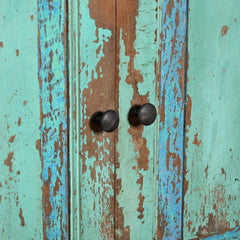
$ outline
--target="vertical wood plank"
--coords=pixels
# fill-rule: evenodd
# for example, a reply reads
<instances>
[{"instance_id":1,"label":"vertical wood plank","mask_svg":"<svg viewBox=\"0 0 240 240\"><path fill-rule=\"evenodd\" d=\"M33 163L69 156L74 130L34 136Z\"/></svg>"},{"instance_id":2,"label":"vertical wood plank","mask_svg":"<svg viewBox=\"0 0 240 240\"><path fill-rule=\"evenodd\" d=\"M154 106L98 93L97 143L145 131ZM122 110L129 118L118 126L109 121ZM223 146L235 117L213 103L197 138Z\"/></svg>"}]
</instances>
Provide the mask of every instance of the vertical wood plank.
<instances>
[{"instance_id":1,"label":"vertical wood plank","mask_svg":"<svg viewBox=\"0 0 240 240\"><path fill-rule=\"evenodd\" d=\"M239 208L240 188L240 157L239 139L240 135L239 124L240 107L239 106L240 99L239 90L240 86L239 75L239 61L240 47L239 43L240 31L239 13L240 9L239 2L235 0L227 2L220 0L208 1L190 1L189 24L189 66L188 73L187 94L188 104L187 108L186 135L186 169L185 180L186 186L184 214L184 238L188 239L197 238L204 238L211 234L226 231L239 225L240 207ZM235 239L233 235L228 239Z\"/></svg>"},{"instance_id":2,"label":"vertical wood plank","mask_svg":"<svg viewBox=\"0 0 240 240\"><path fill-rule=\"evenodd\" d=\"M70 115L70 129L71 149L70 153L71 163L70 162L72 178L71 189L72 194L77 197L72 197L73 203L71 207L72 211L72 227L71 231L75 239L114 239L114 170L115 142L115 133L93 132L90 125L90 120L93 114L98 111L105 111L111 109L116 109L115 88L115 1L110 0L104 1L82 0L84 1L70 1L70 62Z\"/></svg>"},{"instance_id":3,"label":"vertical wood plank","mask_svg":"<svg viewBox=\"0 0 240 240\"><path fill-rule=\"evenodd\" d=\"M0 75L0 183L0 239L13 239L17 240L24 239L43 239L42 231L43 227L42 220L42 204L41 159L35 142L40 138L41 133L39 129L40 121L40 106L38 76L37 37L37 2L24 0L22 1L14 1L2 0L0 4Z\"/></svg>"},{"instance_id":4,"label":"vertical wood plank","mask_svg":"<svg viewBox=\"0 0 240 240\"><path fill-rule=\"evenodd\" d=\"M187 1L183 0L179 1L175 0L163 0L162 28L161 37L162 38L161 49L161 90L160 131L159 154L159 209L158 222L160 230L158 233L158 239L181 239L182 231L182 199L183 185L183 167L184 161L183 157L184 143L184 101L185 95L184 91L185 85L186 51L187 8Z\"/></svg>"},{"instance_id":5,"label":"vertical wood plank","mask_svg":"<svg viewBox=\"0 0 240 240\"><path fill-rule=\"evenodd\" d=\"M66 6L64 0L54 1L42 0L38 0L38 49L39 71L40 101L41 124L40 128L41 132L41 139L37 143L41 156L42 164L43 200L43 239L68 239L68 188L67 137L67 96L66 51Z\"/></svg>"},{"instance_id":6,"label":"vertical wood plank","mask_svg":"<svg viewBox=\"0 0 240 240\"><path fill-rule=\"evenodd\" d=\"M158 108L159 102L158 94L160 81L159 76L159 50L160 22L161 16L160 7L158 1L133 0L129 1L123 1L117 1L117 20L116 24L117 34L116 45L117 43L117 66L116 79L118 86L118 104L120 119L120 124L118 132L118 136L116 162L116 175L115 192L116 196L115 211L116 239L157 239L156 233L157 229L157 173L158 149L159 117L153 125L145 127L141 126L130 126L128 120L128 114L131 107L136 104L139 105L149 102L153 104Z\"/></svg>"}]
</instances>

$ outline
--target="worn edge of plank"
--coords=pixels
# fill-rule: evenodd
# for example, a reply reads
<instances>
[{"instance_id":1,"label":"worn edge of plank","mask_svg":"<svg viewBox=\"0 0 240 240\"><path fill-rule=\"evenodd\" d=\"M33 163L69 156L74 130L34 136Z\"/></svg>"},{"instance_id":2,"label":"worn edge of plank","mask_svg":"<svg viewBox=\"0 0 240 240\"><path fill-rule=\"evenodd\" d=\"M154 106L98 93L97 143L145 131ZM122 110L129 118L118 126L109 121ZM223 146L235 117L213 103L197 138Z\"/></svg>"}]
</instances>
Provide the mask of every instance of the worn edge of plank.
<instances>
[{"instance_id":1,"label":"worn edge of plank","mask_svg":"<svg viewBox=\"0 0 240 240\"><path fill-rule=\"evenodd\" d=\"M36 142L39 149L42 162L43 202L43 235L44 239L63 238L68 239L68 231L69 227L68 216L68 174L67 117L67 73L66 64L67 58L66 53L67 49L66 38L66 4L65 0L60 0L54 3L44 0L38 0L38 50L39 72L40 99L41 121L41 139Z\"/></svg>"},{"instance_id":2,"label":"worn edge of plank","mask_svg":"<svg viewBox=\"0 0 240 240\"><path fill-rule=\"evenodd\" d=\"M159 167L159 225L161 230L158 234L158 239L170 239L174 237L176 239L181 239L182 235L182 231L183 183L184 153L184 126L185 92L185 80L186 58L187 2L186 0L179 1L171 0L163 0L163 7L162 31L161 36L162 41L161 56L161 118ZM178 179L174 178L178 175Z\"/></svg>"}]
</instances>

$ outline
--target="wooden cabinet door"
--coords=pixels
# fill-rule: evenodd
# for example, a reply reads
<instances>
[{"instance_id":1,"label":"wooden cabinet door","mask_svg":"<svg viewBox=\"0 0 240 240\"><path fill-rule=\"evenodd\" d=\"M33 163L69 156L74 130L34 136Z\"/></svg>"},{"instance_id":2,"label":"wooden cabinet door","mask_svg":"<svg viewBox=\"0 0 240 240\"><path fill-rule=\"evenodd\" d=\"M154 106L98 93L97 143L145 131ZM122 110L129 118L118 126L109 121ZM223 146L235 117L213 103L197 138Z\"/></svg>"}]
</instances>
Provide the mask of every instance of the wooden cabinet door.
<instances>
[{"instance_id":1,"label":"wooden cabinet door","mask_svg":"<svg viewBox=\"0 0 240 240\"><path fill-rule=\"evenodd\" d=\"M240 239L240 230L239 226L240 212L239 200L240 196L240 150L239 146L240 128L240 97L239 90L240 86L239 71L239 65L240 45L238 40L240 36L239 2L235 0L231 1L189 1L188 49L189 58L188 63L186 94L187 94L186 135L185 180L184 213L184 224L183 239Z\"/></svg>"},{"instance_id":2,"label":"wooden cabinet door","mask_svg":"<svg viewBox=\"0 0 240 240\"><path fill-rule=\"evenodd\" d=\"M0 120L0 239L5 240L68 239L68 234L67 153L67 119L66 96L67 92L66 83L66 18L64 1L47 1L43 0L35 1L22 0L18 1L1 0L0 7L0 108L1 115Z\"/></svg>"},{"instance_id":3,"label":"wooden cabinet door","mask_svg":"<svg viewBox=\"0 0 240 240\"><path fill-rule=\"evenodd\" d=\"M186 1L165 1L145 0L115 1L111 0L93 1L85 0L81 1L73 0L69 4L69 54L70 137L71 210L71 235L73 239L181 239L182 207L183 161L184 91L186 17ZM135 105L141 105L149 102L154 104L158 112L158 116L154 124L147 126L131 126L128 120L128 114L131 107ZM93 131L90 124L91 118L96 111L105 111L112 109L118 112L120 120L119 128L111 133Z\"/></svg>"},{"instance_id":4,"label":"wooden cabinet door","mask_svg":"<svg viewBox=\"0 0 240 240\"><path fill-rule=\"evenodd\" d=\"M203 1L171 0L102 0L12 1L2 0L0 10L0 80L1 84L0 119L0 239L100 239L144 239L240 239L239 216L239 188L240 172L238 167L240 151L238 147L239 127L238 58L240 51L237 41L239 37L238 0L226 2L222 0ZM94 131L90 123L94 112L112 109L118 113L120 120L118 128L113 132ZM157 109L157 117L154 123L148 126L130 124L128 116L131 106L152 103Z\"/></svg>"}]
</instances>

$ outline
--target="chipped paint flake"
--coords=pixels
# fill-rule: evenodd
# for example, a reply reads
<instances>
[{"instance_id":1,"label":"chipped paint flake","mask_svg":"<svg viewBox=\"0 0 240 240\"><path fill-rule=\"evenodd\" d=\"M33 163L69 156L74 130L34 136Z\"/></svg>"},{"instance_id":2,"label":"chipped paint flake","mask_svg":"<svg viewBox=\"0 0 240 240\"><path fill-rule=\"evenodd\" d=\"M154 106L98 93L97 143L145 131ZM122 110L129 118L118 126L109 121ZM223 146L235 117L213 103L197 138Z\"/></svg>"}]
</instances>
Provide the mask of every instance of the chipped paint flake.
<instances>
[{"instance_id":1,"label":"chipped paint flake","mask_svg":"<svg viewBox=\"0 0 240 240\"><path fill-rule=\"evenodd\" d=\"M221 33L223 36L226 35L229 29L229 27L225 25L223 26L222 27Z\"/></svg>"},{"instance_id":2,"label":"chipped paint flake","mask_svg":"<svg viewBox=\"0 0 240 240\"><path fill-rule=\"evenodd\" d=\"M12 152L8 153L8 157L4 160L4 164L9 167L9 171L11 172L14 170L12 168L13 162L12 162L14 154L15 153Z\"/></svg>"}]
</instances>

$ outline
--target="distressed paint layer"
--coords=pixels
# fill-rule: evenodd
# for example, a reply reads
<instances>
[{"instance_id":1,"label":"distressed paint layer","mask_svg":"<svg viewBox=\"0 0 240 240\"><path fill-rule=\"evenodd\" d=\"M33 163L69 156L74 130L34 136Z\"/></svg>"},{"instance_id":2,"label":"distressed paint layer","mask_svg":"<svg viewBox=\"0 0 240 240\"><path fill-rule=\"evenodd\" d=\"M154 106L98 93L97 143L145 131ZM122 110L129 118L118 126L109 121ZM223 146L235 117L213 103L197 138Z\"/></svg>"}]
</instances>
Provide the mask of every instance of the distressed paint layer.
<instances>
[{"instance_id":1,"label":"distressed paint layer","mask_svg":"<svg viewBox=\"0 0 240 240\"><path fill-rule=\"evenodd\" d=\"M240 188L239 182L240 176L240 157L239 139L240 135L239 124L240 109L239 105L240 99L239 90L240 86L239 75L239 64L240 46L238 42L240 35L240 26L237 20L240 9L239 2L235 0L227 2L222 0L206 1L190 1L189 24L189 63L187 91L188 97L188 109L186 119L186 170L185 181L186 189L184 211L184 239L202 238L207 239L239 239L239 233L232 231L219 236L206 237L214 233L223 232L239 225L240 207L239 208ZM196 144L196 135L199 144Z\"/></svg>"},{"instance_id":2,"label":"distressed paint layer","mask_svg":"<svg viewBox=\"0 0 240 240\"><path fill-rule=\"evenodd\" d=\"M67 152L67 109L66 105L67 99L66 48L66 27L65 0L60 0L56 1L38 0L38 50L39 72L40 102L39 107L41 110L41 122L40 126L41 134L40 140L35 143L38 146L42 162L42 171L43 193L42 197L43 203L43 239L68 239L68 183L67 179L68 175Z\"/></svg>"},{"instance_id":3,"label":"distressed paint layer","mask_svg":"<svg viewBox=\"0 0 240 240\"><path fill-rule=\"evenodd\" d=\"M186 53L185 52L187 20L187 1L183 0L179 1L175 0L163 1L162 28L161 39L162 37L161 50L161 81L160 130L159 153L159 215L158 223L160 230L158 233L158 239L181 239L182 223L182 213L183 169L184 121L184 86Z\"/></svg>"},{"instance_id":4,"label":"distressed paint layer","mask_svg":"<svg viewBox=\"0 0 240 240\"><path fill-rule=\"evenodd\" d=\"M233 239L239 240L240 238L240 228L239 226L237 227L236 228L229 231L227 231L223 233L211 234L213 235L203 238L197 238L195 239L211 240L235 240Z\"/></svg>"},{"instance_id":5,"label":"distressed paint layer","mask_svg":"<svg viewBox=\"0 0 240 240\"><path fill-rule=\"evenodd\" d=\"M118 133L117 154L116 159L116 209L115 217L116 233L116 239L151 239L156 238L157 224L157 176L158 146L159 118L153 125L146 127L140 126L136 127L130 126L128 120L128 113L131 107L136 104L142 104L149 102L155 105L158 110L159 103L158 94L160 81L158 72L159 58L159 22L161 18L161 14L158 1L132 0L134 1L119 1L117 5L117 38L116 42L118 47L117 52L117 69L118 95L118 103L120 122Z\"/></svg>"},{"instance_id":6,"label":"distressed paint layer","mask_svg":"<svg viewBox=\"0 0 240 240\"><path fill-rule=\"evenodd\" d=\"M28 239L43 239L42 228L43 230L42 217L42 204L41 159L38 151L35 147L35 141L40 138L41 131L39 130L40 120L40 106L38 76L37 37L37 2L24 0L20 1L15 1L1 0L0 15L0 84L0 174L0 240L11 239L17 240ZM32 14L34 16L34 20L29 19Z\"/></svg>"},{"instance_id":7,"label":"distressed paint layer","mask_svg":"<svg viewBox=\"0 0 240 240\"><path fill-rule=\"evenodd\" d=\"M75 239L94 239L114 239L114 173L115 133L99 133L93 132L90 126L90 120L93 114L98 111L105 111L109 109L115 109L115 54L114 56L115 48L115 1L92 1L84 0L82 1L71 1L70 32L72 39L70 45L70 57L71 61L70 68L70 95L71 115L70 119L71 133L71 174L72 172L71 192L77 196L73 198L72 213L72 221L73 225L71 230ZM75 171L74 169L75 165L79 168ZM74 161L79 161L79 165L73 162Z\"/></svg>"}]
</instances>

